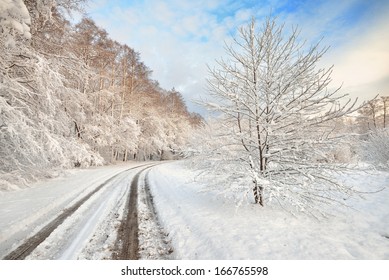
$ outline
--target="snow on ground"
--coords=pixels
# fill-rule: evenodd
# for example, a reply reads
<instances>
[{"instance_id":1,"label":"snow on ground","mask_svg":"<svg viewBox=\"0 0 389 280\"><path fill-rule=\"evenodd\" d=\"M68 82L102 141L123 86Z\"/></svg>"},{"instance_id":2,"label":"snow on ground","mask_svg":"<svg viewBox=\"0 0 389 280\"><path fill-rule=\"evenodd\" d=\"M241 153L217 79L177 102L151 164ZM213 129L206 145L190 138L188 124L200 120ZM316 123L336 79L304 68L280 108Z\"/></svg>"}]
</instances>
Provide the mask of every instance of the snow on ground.
<instances>
[{"instance_id":1,"label":"snow on ground","mask_svg":"<svg viewBox=\"0 0 389 280\"><path fill-rule=\"evenodd\" d=\"M344 179L353 181L359 189L368 192L381 188L385 188L381 192L364 195L364 199L352 199L348 201L354 209L343 209L334 216L319 220L304 214L294 216L283 210L272 207L262 207L252 204L243 204L238 207L232 202L210 192L204 192L204 186L195 180L196 172L186 169L182 162L174 162L154 167L149 174L149 181L161 224L169 234L174 249L173 258L180 259L389 259L389 173L385 172L357 173Z\"/></svg>"},{"instance_id":2,"label":"snow on ground","mask_svg":"<svg viewBox=\"0 0 389 280\"><path fill-rule=\"evenodd\" d=\"M125 172L110 182L88 200L77 210L75 214L69 217L43 242L25 259L61 259L65 260L70 259L110 259L116 238L116 234L125 205L128 186L131 180L129 172Z\"/></svg>"},{"instance_id":3,"label":"snow on ground","mask_svg":"<svg viewBox=\"0 0 389 280\"><path fill-rule=\"evenodd\" d=\"M346 200L354 209L343 209L334 216L319 220L303 214L294 216L283 210L268 206L263 208L253 204L241 204L238 208L233 200L218 196L212 191L204 191L205 185L196 181L197 173L186 168L183 161L167 163L153 167L148 174L142 174L140 178L138 202L140 258L145 259L389 259L389 173L376 171L368 173L357 172L342 179L354 182L357 187L366 192L383 188L383 191L364 195L364 199L355 198ZM29 188L11 192L0 192L0 258L28 237L37 232L63 209L74 203L113 176L140 163L130 163L120 165L71 171L67 176L35 184ZM128 192L128 185L138 170L126 171L113 179L97 192L70 217L65 220L45 241L32 252L28 259L110 259ZM157 221L148 197L147 187L150 187L156 209Z\"/></svg>"},{"instance_id":4,"label":"snow on ground","mask_svg":"<svg viewBox=\"0 0 389 280\"><path fill-rule=\"evenodd\" d=\"M53 219L61 211L89 193L109 178L129 168L140 165L139 163L131 162L130 163L86 169L79 169L71 171L64 177L34 184L28 188L10 192L0 192L0 258L16 247L29 236L39 231L42 227ZM117 213L121 213L124 206L125 196L131 172L135 174L135 171L128 171L108 184L77 210L77 213L68 219L44 242L32 254L31 258L35 259L60 258L68 259L81 258L100 258L111 257L103 254L105 250L104 244L115 241L116 235L107 236L99 233L114 232L120 218ZM61 239L66 250L62 252L55 252L51 250ZM72 238L72 227L81 230L81 237L77 240ZM78 252L81 243L90 238L90 241L83 252Z\"/></svg>"},{"instance_id":5,"label":"snow on ground","mask_svg":"<svg viewBox=\"0 0 389 280\"><path fill-rule=\"evenodd\" d=\"M154 260L158 259L160 260L171 259L172 250L170 240L159 223L153 204L153 197L150 196L149 184L144 173L141 176L138 187L138 217L139 229L138 233L139 237L139 259Z\"/></svg>"}]
</instances>

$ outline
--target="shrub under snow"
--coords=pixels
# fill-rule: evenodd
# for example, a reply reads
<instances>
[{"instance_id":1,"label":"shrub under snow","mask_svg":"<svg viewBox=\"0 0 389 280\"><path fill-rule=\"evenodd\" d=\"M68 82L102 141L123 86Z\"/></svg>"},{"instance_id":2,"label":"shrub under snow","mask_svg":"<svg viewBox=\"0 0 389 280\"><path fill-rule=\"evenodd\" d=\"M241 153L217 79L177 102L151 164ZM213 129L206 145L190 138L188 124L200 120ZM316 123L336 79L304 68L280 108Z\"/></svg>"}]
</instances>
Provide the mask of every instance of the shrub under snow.
<instances>
[{"instance_id":1,"label":"shrub under snow","mask_svg":"<svg viewBox=\"0 0 389 280\"><path fill-rule=\"evenodd\" d=\"M380 130L377 130L371 133L368 138L364 143L364 145L362 145L361 152L363 158L379 167L389 168L389 129L384 129Z\"/></svg>"}]
</instances>

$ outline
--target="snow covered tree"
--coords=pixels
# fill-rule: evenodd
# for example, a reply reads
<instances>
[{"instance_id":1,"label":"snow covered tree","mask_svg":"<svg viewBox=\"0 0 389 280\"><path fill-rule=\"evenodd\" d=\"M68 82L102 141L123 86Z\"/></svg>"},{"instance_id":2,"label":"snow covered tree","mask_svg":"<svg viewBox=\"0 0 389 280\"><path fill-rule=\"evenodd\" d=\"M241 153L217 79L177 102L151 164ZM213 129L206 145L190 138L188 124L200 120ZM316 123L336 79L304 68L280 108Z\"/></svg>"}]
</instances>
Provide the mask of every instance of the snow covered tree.
<instances>
[{"instance_id":1,"label":"snow covered tree","mask_svg":"<svg viewBox=\"0 0 389 280\"><path fill-rule=\"evenodd\" d=\"M79 72L82 67L78 67L77 59L62 48L51 48L55 44L60 44L65 41L63 33L67 32L67 28L51 30L50 24L54 24L56 20L64 20L59 14L53 17L52 13L55 9L56 1L45 1L5 1L0 4L2 10L0 24L1 32L0 39L0 176L14 181L27 177L31 179L37 174L43 174L48 170L54 167L72 167L76 165L88 166L102 161L99 155L93 152L87 144L76 137L72 130L74 121L72 117L73 109L78 109L75 104L80 103L78 91L72 87L67 75L69 71ZM23 22L32 27L33 32L27 34ZM4 20L4 15L8 15L10 19ZM51 17L51 22L43 20ZM13 36L11 41L8 36Z\"/></svg>"},{"instance_id":2,"label":"snow covered tree","mask_svg":"<svg viewBox=\"0 0 389 280\"><path fill-rule=\"evenodd\" d=\"M23 0L4 0L0 2L0 36L3 37L3 42L5 46L14 46L14 37L19 35L27 39L31 38L30 28L31 20L30 15L25 4L24 4Z\"/></svg>"},{"instance_id":3,"label":"snow covered tree","mask_svg":"<svg viewBox=\"0 0 389 280\"><path fill-rule=\"evenodd\" d=\"M389 133L388 120L389 96L381 96L367 102L363 107L358 110L357 122L359 130L362 134L361 139L361 144L359 148L359 153L362 159L374 164L376 166L385 168L389 167L389 153L388 149L389 145Z\"/></svg>"},{"instance_id":4,"label":"snow covered tree","mask_svg":"<svg viewBox=\"0 0 389 280\"><path fill-rule=\"evenodd\" d=\"M195 115L191 116L186 107L180 94L176 93L175 109L168 108L168 104L161 102L166 96L166 91L159 87L158 83L151 79L151 70L141 61L139 53L127 46L112 40L104 29L98 27L92 19L83 18L80 23L73 25L65 16L75 10L80 11L85 0L1 0L0 5L0 183L38 173L42 175L56 167L63 168L94 165L113 160L127 160L127 155L139 159L161 159L165 150L179 149L185 141L190 118L196 119Z\"/></svg>"},{"instance_id":5,"label":"snow covered tree","mask_svg":"<svg viewBox=\"0 0 389 280\"><path fill-rule=\"evenodd\" d=\"M363 133L374 130L380 129L384 129L388 127L388 120L389 96L381 96L367 102L363 107L358 110L359 115L358 120L359 129Z\"/></svg>"},{"instance_id":6,"label":"snow covered tree","mask_svg":"<svg viewBox=\"0 0 389 280\"><path fill-rule=\"evenodd\" d=\"M344 95L339 94L339 88L333 91L328 90L332 69L317 68L318 63L328 48L320 48L319 43L308 48L298 38L299 33L298 29L292 29L290 33L286 33L283 25L278 25L274 19L268 18L262 27L258 28L254 19L246 26L239 29L239 33L231 45L226 46L227 58L217 61L217 66L210 70L210 76L208 80L209 88L213 101L204 104L210 109L222 114L225 128L223 150L227 147L229 164L233 161L236 167L232 172L242 171L250 175L252 182L251 190L256 203L263 206L266 202L275 201L282 205L292 205L303 211L308 211L316 202L327 203L334 201L342 203L341 194L354 192L352 188L337 180L333 173L344 169L338 164L332 164L326 156L326 151L341 140L341 136L332 133L334 121L354 111L355 101L344 100ZM226 160L222 151L221 157Z\"/></svg>"},{"instance_id":7,"label":"snow covered tree","mask_svg":"<svg viewBox=\"0 0 389 280\"><path fill-rule=\"evenodd\" d=\"M383 127L384 129L388 127L388 119L387 121L389 106L389 96L382 96L381 98L383 105L382 107L383 111L382 117L383 121Z\"/></svg>"}]
</instances>

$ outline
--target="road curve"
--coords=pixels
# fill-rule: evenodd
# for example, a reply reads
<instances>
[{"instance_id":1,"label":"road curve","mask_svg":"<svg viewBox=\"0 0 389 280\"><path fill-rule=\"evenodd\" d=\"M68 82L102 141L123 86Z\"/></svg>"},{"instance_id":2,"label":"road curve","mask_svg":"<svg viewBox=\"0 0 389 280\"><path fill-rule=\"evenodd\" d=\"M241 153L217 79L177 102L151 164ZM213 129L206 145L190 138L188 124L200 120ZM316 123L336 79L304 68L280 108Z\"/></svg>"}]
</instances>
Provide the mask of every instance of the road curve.
<instances>
[{"instance_id":1,"label":"road curve","mask_svg":"<svg viewBox=\"0 0 389 280\"><path fill-rule=\"evenodd\" d=\"M124 200L126 195L128 197L123 216L121 225L119 229L117 240L123 241L119 254L114 248L114 256L118 259L134 259L138 257L137 228L138 230L137 217L137 189L138 179L141 172L151 167L156 164L148 164L129 168L105 180L95 188L72 205L66 208L36 233L32 235L10 252L3 257L4 260L11 260L24 259L40 246L51 235L61 226L63 226L64 222L82 208L93 198L104 192L104 195L114 192L114 189L119 189L119 182L122 182L123 187L116 191L117 201ZM67 245L67 249L57 249L61 252L54 256L41 256L44 258L55 259L60 258L74 258L74 254L75 250L71 251L71 247L78 246L75 240L79 239L77 233L73 233L71 245ZM132 178L130 173L137 169L141 169L133 178L130 184L124 183ZM123 234L129 231L131 232L130 238L124 238ZM91 213L91 217L97 215L94 209ZM100 204L103 204L104 198L100 198ZM100 208L100 213L105 210ZM88 223L84 221L82 224ZM46 245L46 248L51 246ZM85 231L83 234L86 236Z\"/></svg>"}]
</instances>

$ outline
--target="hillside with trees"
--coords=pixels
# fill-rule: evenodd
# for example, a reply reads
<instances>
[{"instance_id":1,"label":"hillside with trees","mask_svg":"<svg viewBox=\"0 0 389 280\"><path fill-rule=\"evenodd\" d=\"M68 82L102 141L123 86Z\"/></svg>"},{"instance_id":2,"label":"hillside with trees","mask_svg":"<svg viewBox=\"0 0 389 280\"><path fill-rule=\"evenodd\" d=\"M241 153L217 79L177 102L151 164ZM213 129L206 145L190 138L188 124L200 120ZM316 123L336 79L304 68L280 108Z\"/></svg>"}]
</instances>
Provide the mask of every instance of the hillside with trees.
<instances>
[{"instance_id":1,"label":"hillside with trees","mask_svg":"<svg viewBox=\"0 0 389 280\"><path fill-rule=\"evenodd\" d=\"M85 0L77 1L66 0L48 1L44 0L32 1L1 1L0 7L0 173L3 184L7 179L17 177L24 178L55 167L62 168L97 165L112 161L133 159L140 160L171 158L174 154L179 154L191 129L203 122L201 116L188 110L181 94L174 89L168 90L161 88L156 80L152 80L152 71L142 62L140 53L125 44L112 40L107 32L98 26L92 19L85 17L74 25L67 19L70 12L81 10Z\"/></svg>"}]
</instances>

